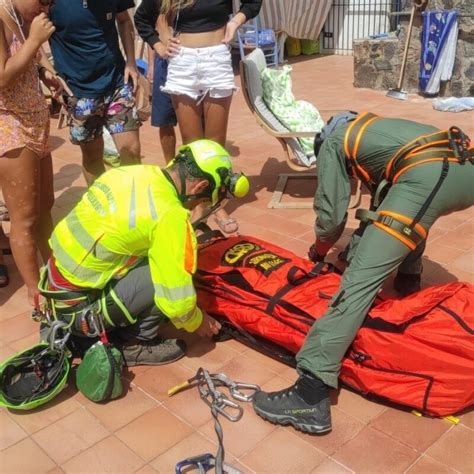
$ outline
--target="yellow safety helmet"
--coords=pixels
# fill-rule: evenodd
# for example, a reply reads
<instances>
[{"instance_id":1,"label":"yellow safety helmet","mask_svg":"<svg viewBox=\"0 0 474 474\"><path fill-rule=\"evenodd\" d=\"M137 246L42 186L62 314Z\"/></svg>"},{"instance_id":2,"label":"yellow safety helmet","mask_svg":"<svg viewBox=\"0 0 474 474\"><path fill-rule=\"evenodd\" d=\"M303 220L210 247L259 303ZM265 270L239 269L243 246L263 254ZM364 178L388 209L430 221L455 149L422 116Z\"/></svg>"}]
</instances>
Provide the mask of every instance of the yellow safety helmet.
<instances>
[{"instance_id":1,"label":"yellow safety helmet","mask_svg":"<svg viewBox=\"0 0 474 474\"><path fill-rule=\"evenodd\" d=\"M240 198L245 196L249 190L249 182L246 176L241 173L234 173L232 169L232 164L231 159L227 151L219 144L211 140L201 139L180 147L176 158L170 162L168 166L175 164L182 164L191 176L198 178L206 178L209 182L209 187L202 195L196 196L180 196L183 202L192 198L205 197L209 197L213 206L229 195Z\"/></svg>"}]
</instances>

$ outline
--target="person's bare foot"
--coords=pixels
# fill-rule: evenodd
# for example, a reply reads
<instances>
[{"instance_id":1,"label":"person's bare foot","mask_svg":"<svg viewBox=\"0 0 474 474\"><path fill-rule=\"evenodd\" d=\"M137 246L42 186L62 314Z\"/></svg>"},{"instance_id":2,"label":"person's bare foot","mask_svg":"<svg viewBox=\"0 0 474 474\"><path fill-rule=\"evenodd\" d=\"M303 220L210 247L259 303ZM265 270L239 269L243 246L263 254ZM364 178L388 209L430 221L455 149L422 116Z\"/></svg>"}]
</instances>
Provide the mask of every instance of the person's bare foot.
<instances>
[{"instance_id":1,"label":"person's bare foot","mask_svg":"<svg viewBox=\"0 0 474 474\"><path fill-rule=\"evenodd\" d=\"M239 225L236 219L230 216L222 209L221 209L215 213L214 218L216 222L219 227L224 233L229 234L235 233L239 230Z\"/></svg>"}]
</instances>

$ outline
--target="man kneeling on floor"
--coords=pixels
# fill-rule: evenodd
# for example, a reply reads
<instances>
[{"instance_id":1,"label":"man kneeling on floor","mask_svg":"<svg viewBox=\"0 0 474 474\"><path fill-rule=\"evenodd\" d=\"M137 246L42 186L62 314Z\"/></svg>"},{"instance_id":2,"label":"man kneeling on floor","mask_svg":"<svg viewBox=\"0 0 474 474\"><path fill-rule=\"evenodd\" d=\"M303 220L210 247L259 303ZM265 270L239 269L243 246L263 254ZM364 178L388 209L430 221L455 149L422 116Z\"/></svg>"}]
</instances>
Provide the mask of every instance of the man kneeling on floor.
<instances>
[{"instance_id":1,"label":"man kneeling on floor","mask_svg":"<svg viewBox=\"0 0 474 474\"><path fill-rule=\"evenodd\" d=\"M233 173L231 160L226 150L217 143L207 140L199 140L180 148L178 155L163 169L149 165L135 165L113 169L101 175L87 191L77 205L56 227L50 240L52 256L42 271L40 292L51 301L59 318L69 321L73 319L73 334L85 336L97 334L89 309L96 309L106 330L112 330L113 341L121 347L127 366L165 364L181 358L185 352L184 341L157 337L158 326L167 318L177 327L204 336L211 336L219 331L220 324L197 307L192 277L196 269L196 236L190 221L190 210L203 203L217 208L220 202L231 195L242 197L248 190L248 180L244 175Z\"/></svg>"},{"instance_id":2,"label":"man kneeling on floor","mask_svg":"<svg viewBox=\"0 0 474 474\"><path fill-rule=\"evenodd\" d=\"M331 430L329 388L337 388L341 362L383 283L394 270L399 269L393 285L400 294L407 295L420 289L421 260L429 230L439 217L474 205L474 151L468 137L455 127L442 131L430 126L406 120L383 118L370 114L343 113L333 118L316 138L315 145L318 167L318 185L314 205L316 216L316 242L310 247L309 258L315 262L321 262L343 232L351 193L349 177L354 175L361 179L372 195L371 211L358 210L355 216L363 222L344 253L344 259L350 263L343 276L339 290L334 296L325 315L314 323L301 349L296 357L299 377L295 384L286 389L272 393L258 392L253 401L255 411L265 419L283 425L290 424L302 431L313 433L324 433Z\"/></svg>"}]
</instances>

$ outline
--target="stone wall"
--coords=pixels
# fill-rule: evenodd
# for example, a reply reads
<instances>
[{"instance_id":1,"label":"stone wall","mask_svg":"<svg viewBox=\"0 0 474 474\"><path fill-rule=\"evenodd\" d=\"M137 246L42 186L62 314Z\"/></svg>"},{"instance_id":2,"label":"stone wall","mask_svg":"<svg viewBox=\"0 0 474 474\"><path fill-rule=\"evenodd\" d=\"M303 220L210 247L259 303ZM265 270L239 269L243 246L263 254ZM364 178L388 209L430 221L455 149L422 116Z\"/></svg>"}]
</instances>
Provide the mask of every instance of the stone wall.
<instances>
[{"instance_id":1,"label":"stone wall","mask_svg":"<svg viewBox=\"0 0 474 474\"><path fill-rule=\"evenodd\" d=\"M354 58L354 87L363 87L380 90L386 90L397 87L401 66L409 19L408 15L400 17L401 30L398 37L394 34L386 38L374 40L364 39L354 40L353 50ZM459 17L459 33L453 74L451 80L441 84L439 96L474 96L474 16ZM421 41L422 19L421 14L417 13L414 22L410 44L404 81L402 88L411 93L419 92L418 81L421 53ZM474 15L474 0L429 0L428 9L458 9L461 14ZM409 11L411 7L411 2L407 0L401 10Z\"/></svg>"}]
</instances>

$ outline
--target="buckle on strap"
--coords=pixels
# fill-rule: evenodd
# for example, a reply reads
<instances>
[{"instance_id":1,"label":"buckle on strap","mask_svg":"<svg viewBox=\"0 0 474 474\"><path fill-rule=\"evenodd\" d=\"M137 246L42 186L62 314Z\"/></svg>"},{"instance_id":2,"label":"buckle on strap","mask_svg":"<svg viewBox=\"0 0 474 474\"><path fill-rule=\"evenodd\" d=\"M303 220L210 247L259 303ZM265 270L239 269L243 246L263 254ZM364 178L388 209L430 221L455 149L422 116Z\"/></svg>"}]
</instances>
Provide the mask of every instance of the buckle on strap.
<instances>
[{"instance_id":1,"label":"buckle on strap","mask_svg":"<svg viewBox=\"0 0 474 474\"><path fill-rule=\"evenodd\" d=\"M378 212L362 209L358 209L356 212L355 217L364 223L378 222L392 229L396 232L408 239L417 247L424 239L424 236L420 235L416 229L405 223L391 216L381 214Z\"/></svg>"},{"instance_id":2,"label":"buckle on strap","mask_svg":"<svg viewBox=\"0 0 474 474\"><path fill-rule=\"evenodd\" d=\"M468 136L466 136L464 132L456 126L451 126L448 131L449 146L452 150L457 159L462 163L469 159L471 162L474 158L473 154L469 149L470 144L470 140Z\"/></svg>"}]
</instances>

